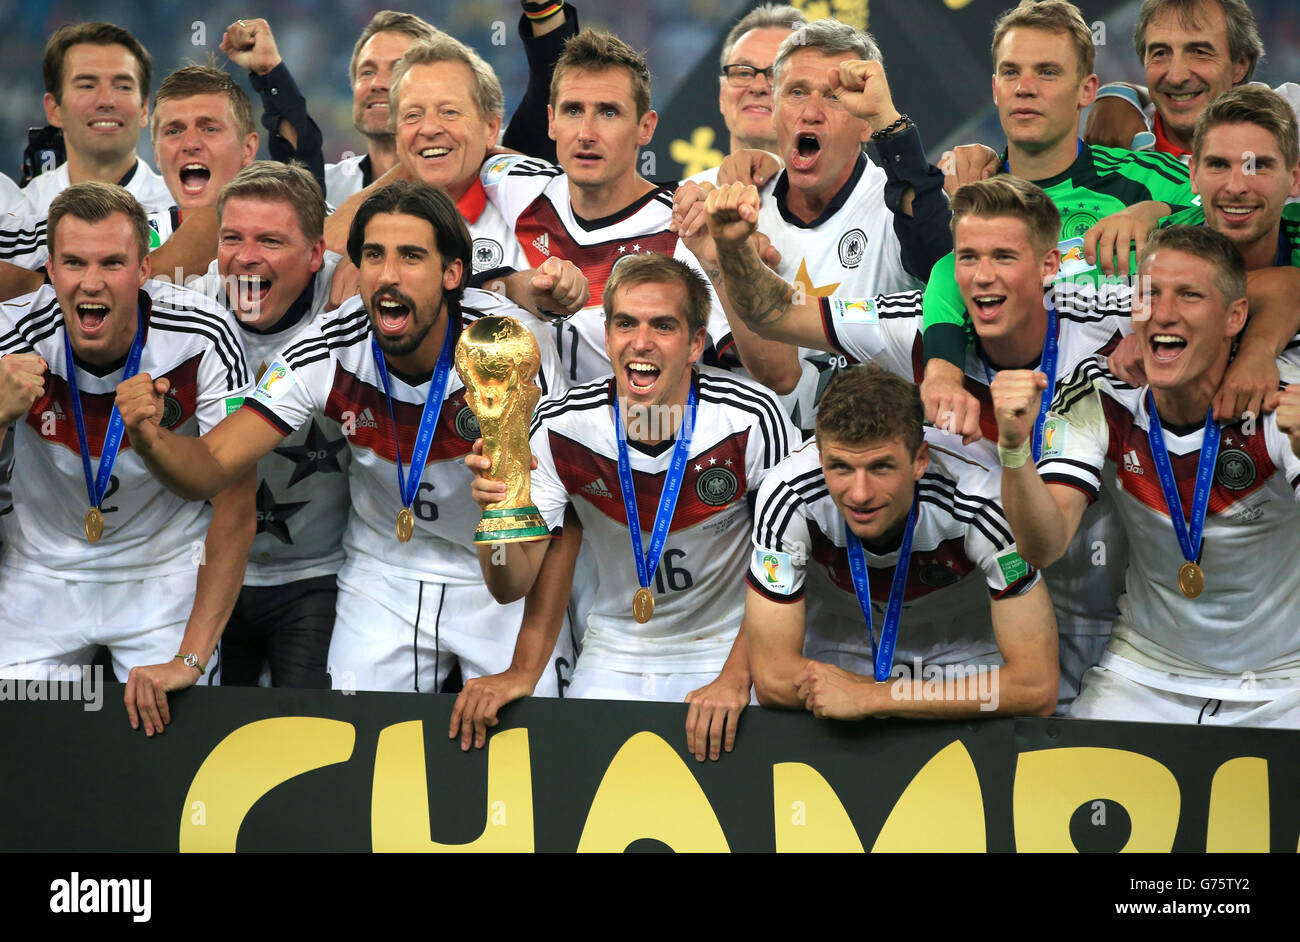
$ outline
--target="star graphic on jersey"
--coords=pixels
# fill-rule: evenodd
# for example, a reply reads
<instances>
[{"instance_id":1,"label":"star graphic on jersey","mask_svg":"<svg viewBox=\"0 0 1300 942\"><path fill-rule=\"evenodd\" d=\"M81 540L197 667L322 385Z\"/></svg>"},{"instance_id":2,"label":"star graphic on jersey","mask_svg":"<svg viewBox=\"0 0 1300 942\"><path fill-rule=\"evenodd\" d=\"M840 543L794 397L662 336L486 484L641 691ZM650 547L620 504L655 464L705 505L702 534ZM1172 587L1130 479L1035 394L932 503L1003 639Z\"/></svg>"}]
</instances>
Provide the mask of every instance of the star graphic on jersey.
<instances>
[{"instance_id":1,"label":"star graphic on jersey","mask_svg":"<svg viewBox=\"0 0 1300 942\"><path fill-rule=\"evenodd\" d=\"M702 469L701 465L697 463L694 467L694 471L698 472L702 471Z\"/></svg>"},{"instance_id":2,"label":"star graphic on jersey","mask_svg":"<svg viewBox=\"0 0 1300 942\"><path fill-rule=\"evenodd\" d=\"M620 255L626 253L627 249L626 246L619 245L618 252Z\"/></svg>"},{"instance_id":3,"label":"star graphic on jersey","mask_svg":"<svg viewBox=\"0 0 1300 942\"><path fill-rule=\"evenodd\" d=\"M632 248L634 252L640 252L641 248L640 244L634 244Z\"/></svg>"},{"instance_id":4,"label":"star graphic on jersey","mask_svg":"<svg viewBox=\"0 0 1300 942\"><path fill-rule=\"evenodd\" d=\"M268 532L285 544L294 544L285 521L307 505L310 501L292 502L276 504L269 485L262 480L256 496L257 533Z\"/></svg>"},{"instance_id":5,"label":"star graphic on jersey","mask_svg":"<svg viewBox=\"0 0 1300 942\"><path fill-rule=\"evenodd\" d=\"M825 297L831 296L839 286L839 282L822 286L813 286L812 279L808 271L806 259L802 259L793 281L798 285L801 285L806 295Z\"/></svg>"},{"instance_id":6,"label":"star graphic on jersey","mask_svg":"<svg viewBox=\"0 0 1300 942\"><path fill-rule=\"evenodd\" d=\"M709 464L712 465L716 465L717 461L717 459L713 457L709 457Z\"/></svg>"},{"instance_id":7,"label":"star graphic on jersey","mask_svg":"<svg viewBox=\"0 0 1300 942\"><path fill-rule=\"evenodd\" d=\"M733 465L732 459L728 459L730 458L724 460L724 462L725 466L729 467Z\"/></svg>"},{"instance_id":8,"label":"star graphic on jersey","mask_svg":"<svg viewBox=\"0 0 1300 942\"><path fill-rule=\"evenodd\" d=\"M288 484L289 487L318 471L325 473L330 472L342 473L338 462L337 455L346 445L346 439L330 440L319 427L313 418L309 423L305 444L297 446L287 446L274 449L274 453L294 462L295 466Z\"/></svg>"}]
</instances>

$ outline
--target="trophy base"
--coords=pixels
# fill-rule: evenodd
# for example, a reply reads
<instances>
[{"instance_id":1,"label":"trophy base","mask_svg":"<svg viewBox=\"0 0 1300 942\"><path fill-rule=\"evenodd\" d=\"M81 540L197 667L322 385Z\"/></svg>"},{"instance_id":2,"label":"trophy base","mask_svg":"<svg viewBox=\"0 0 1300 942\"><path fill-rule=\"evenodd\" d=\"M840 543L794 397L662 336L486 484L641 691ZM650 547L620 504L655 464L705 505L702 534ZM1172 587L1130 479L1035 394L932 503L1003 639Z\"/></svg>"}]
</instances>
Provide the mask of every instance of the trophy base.
<instances>
[{"instance_id":1,"label":"trophy base","mask_svg":"<svg viewBox=\"0 0 1300 942\"><path fill-rule=\"evenodd\" d=\"M494 510L485 510L475 532L473 540L474 544L485 544L536 541L550 538L550 532L535 505Z\"/></svg>"}]
</instances>

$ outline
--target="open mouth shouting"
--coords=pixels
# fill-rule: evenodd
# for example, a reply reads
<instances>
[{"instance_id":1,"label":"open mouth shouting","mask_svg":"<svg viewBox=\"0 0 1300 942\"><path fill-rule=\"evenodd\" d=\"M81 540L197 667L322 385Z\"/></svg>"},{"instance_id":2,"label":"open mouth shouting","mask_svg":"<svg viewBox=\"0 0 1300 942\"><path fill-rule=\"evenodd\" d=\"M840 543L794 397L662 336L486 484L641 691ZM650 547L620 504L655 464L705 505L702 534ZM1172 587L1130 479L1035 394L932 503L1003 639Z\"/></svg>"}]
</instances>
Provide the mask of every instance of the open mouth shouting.
<instances>
[{"instance_id":1,"label":"open mouth shouting","mask_svg":"<svg viewBox=\"0 0 1300 942\"><path fill-rule=\"evenodd\" d=\"M261 311L264 302L272 286L272 280L256 275L237 275L235 289L235 304L241 312L256 314Z\"/></svg>"},{"instance_id":2,"label":"open mouth shouting","mask_svg":"<svg viewBox=\"0 0 1300 942\"><path fill-rule=\"evenodd\" d=\"M1175 361L1181 356L1187 345L1187 340L1174 334L1164 333L1154 333L1149 336L1148 343L1154 358L1157 362L1164 363Z\"/></svg>"},{"instance_id":3,"label":"open mouth shouting","mask_svg":"<svg viewBox=\"0 0 1300 942\"><path fill-rule=\"evenodd\" d=\"M984 293L972 296L975 315L983 322L991 322L996 319L1007 299L1005 295Z\"/></svg>"},{"instance_id":4,"label":"open mouth shouting","mask_svg":"<svg viewBox=\"0 0 1300 942\"><path fill-rule=\"evenodd\" d=\"M1214 207L1223 223L1228 226L1238 226L1247 224L1255 219L1261 207L1256 205L1248 206L1216 203Z\"/></svg>"},{"instance_id":5,"label":"open mouth shouting","mask_svg":"<svg viewBox=\"0 0 1300 942\"><path fill-rule=\"evenodd\" d=\"M809 132L801 132L796 135L794 143L794 149L789 162L792 169L803 171L810 170L815 164L822 148L820 140L816 134Z\"/></svg>"},{"instance_id":6,"label":"open mouth shouting","mask_svg":"<svg viewBox=\"0 0 1300 942\"><path fill-rule=\"evenodd\" d=\"M629 389L643 396L654 391L661 374L660 368L646 361L634 361L628 363L625 371Z\"/></svg>"},{"instance_id":7,"label":"open mouth shouting","mask_svg":"<svg viewBox=\"0 0 1300 942\"><path fill-rule=\"evenodd\" d=\"M414 307L413 301L398 293L388 290L383 292L377 292L372 298L372 308L378 328L383 335L396 336L402 334L408 326Z\"/></svg>"},{"instance_id":8,"label":"open mouth shouting","mask_svg":"<svg viewBox=\"0 0 1300 942\"><path fill-rule=\"evenodd\" d=\"M109 306L103 302L83 301L76 304L75 309L81 330L85 335L92 336L99 332L103 328L109 313Z\"/></svg>"},{"instance_id":9,"label":"open mouth shouting","mask_svg":"<svg viewBox=\"0 0 1300 942\"><path fill-rule=\"evenodd\" d=\"M191 161L182 166L179 173L179 182L184 193L188 196L197 196L203 193L211 179L211 172L208 166L199 162Z\"/></svg>"},{"instance_id":10,"label":"open mouth shouting","mask_svg":"<svg viewBox=\"0 0 1300 942\"><path fill-rule=\"evenodd\" d=\"M87 126L93 131L99 133L113 133L119 131L125 126L125 122L118 118L106 117L100 117L90 121Z\"/></svg>"}]
</instances>

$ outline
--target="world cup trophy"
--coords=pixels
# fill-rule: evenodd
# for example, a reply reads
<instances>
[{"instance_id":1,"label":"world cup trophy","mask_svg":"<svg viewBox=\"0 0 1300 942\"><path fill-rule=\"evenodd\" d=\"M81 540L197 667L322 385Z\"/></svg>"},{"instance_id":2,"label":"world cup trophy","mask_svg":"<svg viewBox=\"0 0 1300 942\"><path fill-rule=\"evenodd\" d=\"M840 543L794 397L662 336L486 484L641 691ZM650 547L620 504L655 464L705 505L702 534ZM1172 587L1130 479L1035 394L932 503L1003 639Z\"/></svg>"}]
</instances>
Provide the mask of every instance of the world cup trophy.
<instances>
[{"instance_id":1,"label":"world cup trophy","mask_svg":"<svg viewBox=\"0 0 1300 942\"><path fill-rule=\"evenodd\" d=\"M477 418L483 443L483 454L491 463L487 476L507 484L506 497L485 509L474 535L474 543L520 542L546 539L551 535L537 508L531 503L529 426L541 392L534 381L540 367L540 352L534 336L515 318L504 316L485 316L471 323L461 334L455 352L455 366L465 388L466 403Z\"/></svg>"}]
</instances>

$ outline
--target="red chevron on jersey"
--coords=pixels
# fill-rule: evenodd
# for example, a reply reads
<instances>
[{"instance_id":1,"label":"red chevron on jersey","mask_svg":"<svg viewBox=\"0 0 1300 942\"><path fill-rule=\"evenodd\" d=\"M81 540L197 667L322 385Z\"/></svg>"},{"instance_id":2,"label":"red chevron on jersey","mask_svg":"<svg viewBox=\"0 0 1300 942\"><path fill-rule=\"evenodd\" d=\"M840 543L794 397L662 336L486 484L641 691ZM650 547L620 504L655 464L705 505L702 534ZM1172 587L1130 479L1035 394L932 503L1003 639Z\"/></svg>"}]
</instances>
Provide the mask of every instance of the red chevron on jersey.
<instances>
[{"instance_id":1,"label":"red chevron on jersey","mask_svg":"<svg viewBox=\"0 0 1300 942\"><path fill-rule=\"evenodd\" d=\"M932 551L913 552L903 601L911 601L958 582L976 567L974 563L965 555L963 538L952 538L939 543ZM840 589L852 595L855 591L846 548L838 546L810 518L808 526L811 543L811 560L821 565L829 579ZM875 601L889 600L895 567L867 567L871 594Z\"/></svg>"},{"instance_id":2,"label":"red chevron on jersey","mask_svg":"<svg viewBox=\"0 0 1300 942\"><path fill-rule=\"evenodd\" d=\"M669 532L675 532L692 527L735 503L747 492L745 460L749 429L733 434L708 450L692 457L688 462ZM583 498L613 521L626 525L626 513L620 488L617 461L592 451L576 441L550 430L549 439L557 474L569 493ZM648 474L633 470L639 520L643 529L649 531L655 518L663 488L665 473Z\"/></svg>"},{"instance_id":3,"label":"red chevron on jersey","mask_svg":"<svg viewBox=\"0 0 1300 942\"><path fill-rule=\"evenodd\" d=\"M352 445L369 450L384 460L396 463L397 455L389 412L389 402L383 391L363 381L339 364L337 368L324 415L351 430L349 438ZM442 405L426 464L462 458L469 453L478 434L477 422L466 404L463 388L447 396ZM394 399L392 403L393 416L396 420L403 461L409 463L423 412L423 406Z\"/></svg>"},{"instance_id":4,"label":"red chevron on jersey","mask_svg":"<svg viewBox=\"0 0 1300 942\"><path fill-rule=\"evenodd\" d=\"M1124 490L1146 506L1168 517L1169 512L1156 470L1147 432L1137 426L1134 414L1110 396L1102 396L1101 400L1109 427L1108 458L1116 463L1117 482ZM1218 515L1261 488L1277 470L1268 452L1267 443L1261 429L1255 434L1244 434L1239 421L1222 429L1213 485L1210 492L1208 513ZM1185 516L1192 503L1200 454L1198 450L1182 455L1168 454L1177 485Z\"/></svg>"},{"instance_id":5,"label":"red chevron on jersey","mask_svg":"<svg viewBox=\"0 0 1300 942\"><path fill-rule=\"evenodd\" d=\"M65 446L73 453L79 455L80 449L72 404L72 391L65 378L52 372L47 372L46 392L33 403L26 416L26 423L47 441ZM198 370L201 357L195 355L164 375L171 383L171 388L164 399L163 427L170 429L180 426L194 415L197 406ZM93 394L82 391L81 404L88 445L92 458L100 457L116 393ZM119 449L124 452L130 448L129 437L124 435Z\"/></svg>"},{"instance_id":6,"label":"red chevron on jersey","mask_svg":"<svg viewBox=\"0 0 1300 942\"><path fill-rule=\"evenodd\" d=\"M588 307L598 307L602 303L603 289L613 267L620 258L626 255L659 252L672 256L678 243L678 235L668 231L619 240L612 240L587 246L578 244L568 233L550 201L541 195L520 216L515 225L516 236L531 264L537 268L550 256L566 259L581 269L588 280L591 294Z\"/></svg>"}]
</instances>

